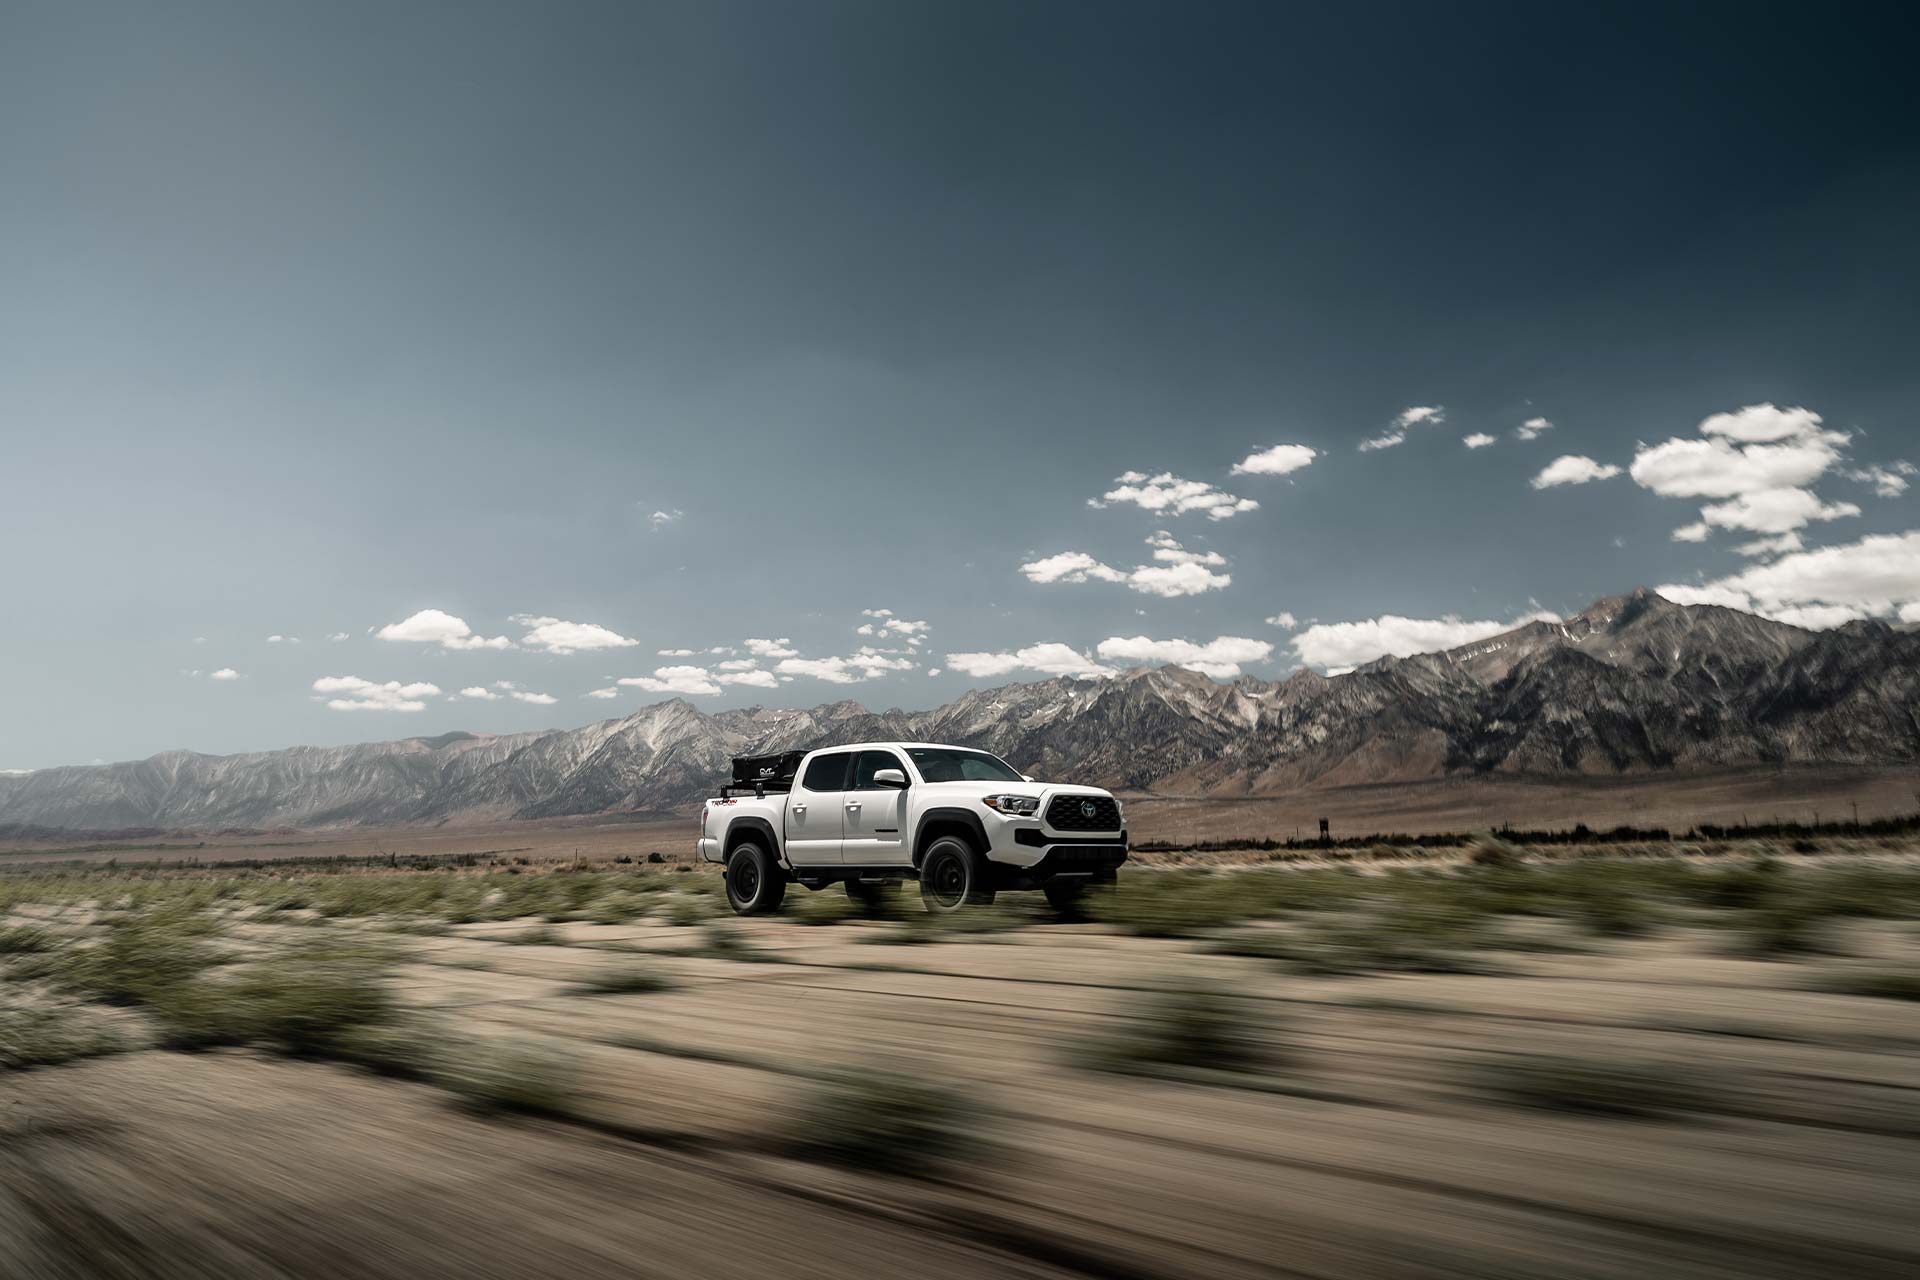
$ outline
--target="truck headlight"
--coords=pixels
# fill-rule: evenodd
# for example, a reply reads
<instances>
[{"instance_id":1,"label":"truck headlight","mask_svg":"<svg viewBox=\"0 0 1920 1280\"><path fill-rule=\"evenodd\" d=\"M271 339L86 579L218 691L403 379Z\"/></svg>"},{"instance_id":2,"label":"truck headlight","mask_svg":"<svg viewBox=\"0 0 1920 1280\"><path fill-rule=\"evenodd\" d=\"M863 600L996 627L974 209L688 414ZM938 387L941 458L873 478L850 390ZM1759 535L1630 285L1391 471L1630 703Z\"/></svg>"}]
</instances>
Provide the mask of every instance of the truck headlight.
<instances>
[{"instance_id":1,"label":"truck headlight","mask_svg":"<svg viewBox=\"0 0 1920 1280\"><path fill-rule=\"evenodd\" d=\"M1009 794L983 796L982 803L988 807L1006 815L1015 816L1031 816L1037 813L1039 808L1039 797Z\"/></svg>"}]
</instances>

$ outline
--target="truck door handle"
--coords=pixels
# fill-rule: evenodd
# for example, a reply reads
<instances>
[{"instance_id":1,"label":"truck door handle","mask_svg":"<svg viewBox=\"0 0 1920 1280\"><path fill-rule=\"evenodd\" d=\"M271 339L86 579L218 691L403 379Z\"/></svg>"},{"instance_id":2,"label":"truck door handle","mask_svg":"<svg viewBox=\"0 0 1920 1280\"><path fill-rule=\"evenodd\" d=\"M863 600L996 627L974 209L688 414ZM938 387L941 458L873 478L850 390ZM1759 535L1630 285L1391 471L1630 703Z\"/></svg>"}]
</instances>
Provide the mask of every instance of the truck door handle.
<instances>
[{"instance_id":1,"label":"truck door handle","mask_svg":"<svg viewBox=\"0 0 1920 1280\"><path fill-rule=\"evenodd\" d=\"M857 810L861 808L861 802L857 801L848 801L846 804L846 808L850 810Z\"/></svg>"},{"instance_id":2,"label":"truck door handle","mask_svg":"<svg viewBox=\"0 0 1920 1280\"><path fill-rule=\"evenodd\" d=\"M796 814L804 814L808 808L805 804L790 805L790 811Z\"/></svg>"}]
</instances>

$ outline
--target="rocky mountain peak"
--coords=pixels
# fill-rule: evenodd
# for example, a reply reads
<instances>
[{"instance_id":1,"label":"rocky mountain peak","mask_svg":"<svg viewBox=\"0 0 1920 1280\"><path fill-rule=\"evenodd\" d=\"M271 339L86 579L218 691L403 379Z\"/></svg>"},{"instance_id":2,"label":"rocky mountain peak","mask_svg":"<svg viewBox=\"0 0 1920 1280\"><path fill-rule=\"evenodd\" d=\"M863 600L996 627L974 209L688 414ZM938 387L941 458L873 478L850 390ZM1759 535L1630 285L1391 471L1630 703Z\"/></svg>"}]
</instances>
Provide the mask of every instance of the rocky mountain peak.
<instances>
[{"instance_id":1,"label":"rocky mountain peak","mask_svg":"<svg viewBox=\"0 0 1920 1280\"><path fill-rule=\"evenodd\" d=\"M1138 668L1106 680L1057 678L970 692L934 711L873 713L851 698L809 709L753 707L710 713L679 697L573 730L490 736L456 732L383 743L214 757L181 751L123 764L48 769L0 780L0 824L94 829L264 827L458 821L677 809L709 792L735 753L806 748L863 739L940 740L992 750L1034 775L1137 788L1274 793L1302 787L1413 781L1458 773L1612 773L1790 762L1890 764L1920 760L1920 633L1871 621L1816 633L1727 608L1677 605L1643 588L1596 603L1561 623L1534 622L1448 652L1382 660L1335 678L1304 669L1275 684L1245 675L1227 685L1180 667Z\"/></svg>"}]
</instances>

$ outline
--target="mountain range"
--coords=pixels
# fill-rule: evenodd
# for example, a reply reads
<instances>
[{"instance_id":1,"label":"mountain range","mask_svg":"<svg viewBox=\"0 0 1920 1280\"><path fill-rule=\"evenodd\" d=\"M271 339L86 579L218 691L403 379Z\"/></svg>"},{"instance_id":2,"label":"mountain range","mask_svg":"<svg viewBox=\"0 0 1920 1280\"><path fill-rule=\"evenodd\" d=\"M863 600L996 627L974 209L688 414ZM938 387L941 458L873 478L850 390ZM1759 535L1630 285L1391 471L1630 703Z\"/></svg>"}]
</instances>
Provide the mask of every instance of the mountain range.
<instances>
[{"instance_id":1,"label":"mountain range","mask_svg":"<svg viewBox=\"0 0 1920 1280\"><path fill-rule=\"evenodd\" d=\"M988 749L1035 775L1166 794L1276 795L1298 790L1465 775L1618 775L1760 764L1898 764L1920 760L1920 632L1867 620L1820 633L1714 605L1680 606L1644 589L1601 601L1563 622L1531 622L1488 640L1441 652L1380 660L1337 677L1303 670L1275 683L1246 677L1225 684L1177 667L1139 668L1110 679L1061 678L975 691L933 711L871 711L851 700L805 709L748 708L708 714L679 698L577 729L490 736L460 732L381 743L218 756L171 750L138 762L54 768L0 780L0 829L200 829L450 823L681 810L727 777L730 756L873 739L933 740Z\"/></svg>"}]
</instances>

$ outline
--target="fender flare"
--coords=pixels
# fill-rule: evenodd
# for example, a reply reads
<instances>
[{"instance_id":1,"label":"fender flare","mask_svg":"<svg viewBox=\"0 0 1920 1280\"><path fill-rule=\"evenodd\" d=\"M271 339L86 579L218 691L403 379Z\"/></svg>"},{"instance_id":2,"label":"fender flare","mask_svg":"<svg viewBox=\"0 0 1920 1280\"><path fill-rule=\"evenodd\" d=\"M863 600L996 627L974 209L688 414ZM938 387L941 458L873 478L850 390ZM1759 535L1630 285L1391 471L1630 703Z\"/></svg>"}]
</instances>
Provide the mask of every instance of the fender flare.
<instances>
[{"instance_id":1,"label":"fender flare","mask_svg":"<svg viewBox=\"0 0 1920 1280\"><path fill-rule=\"evenodd\" d=\"M912 865L918 869L928 840L927 828L932 825L956 825L966 828L978 852L984 856L992 848L979 815L966 809L953 807L932 808L920 815L915 828L913 846Z\"/></svg>"},{"instance_id":2,"label":"fender flare","mask_svg":"<svg viewBox=\"0 0 1920 1280\"><path fill-rule=\"evenodd\" d=\"M790 869L784 850L770 823L759 817L742 815L731 820L726 829L722 844L722 861L723 865L741 839L749 833L764 840L767 850L779 865Z\"/></svg>"}]
</instances>

